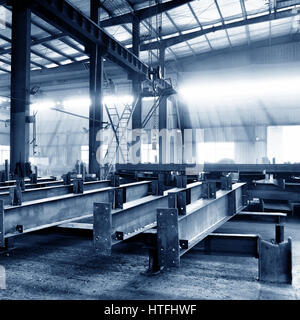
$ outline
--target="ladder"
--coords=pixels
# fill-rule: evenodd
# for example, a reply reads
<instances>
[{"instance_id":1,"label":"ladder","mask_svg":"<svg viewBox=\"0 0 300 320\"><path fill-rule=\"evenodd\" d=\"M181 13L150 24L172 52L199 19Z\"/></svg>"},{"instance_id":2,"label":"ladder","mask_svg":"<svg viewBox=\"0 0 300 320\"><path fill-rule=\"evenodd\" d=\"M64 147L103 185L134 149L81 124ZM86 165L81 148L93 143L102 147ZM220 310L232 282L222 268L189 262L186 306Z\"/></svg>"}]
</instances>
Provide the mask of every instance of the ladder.
<instances>
[{"instance_id":1,"label":"ladder","mask_svg":"<svg viewBox=\"0 0 300 320\"><path fill-rule=\"evenodd\" d=\"M114 163L120 159L116 158L120 155L122 156L122 160L126 163L128 162L129 158L127 135L128 131L128 126L138 102L139 98L137 98L133 106L125 103L124 108L120 116L117 108L115 104L109 106L105 104L105 108L108 116L109 122L113 132L113 136L111 140L108 145L106 153L104 157L104 161L108 164L108 168L105 179L107 179L114 168Z\"/></svg>"}]
</instances>

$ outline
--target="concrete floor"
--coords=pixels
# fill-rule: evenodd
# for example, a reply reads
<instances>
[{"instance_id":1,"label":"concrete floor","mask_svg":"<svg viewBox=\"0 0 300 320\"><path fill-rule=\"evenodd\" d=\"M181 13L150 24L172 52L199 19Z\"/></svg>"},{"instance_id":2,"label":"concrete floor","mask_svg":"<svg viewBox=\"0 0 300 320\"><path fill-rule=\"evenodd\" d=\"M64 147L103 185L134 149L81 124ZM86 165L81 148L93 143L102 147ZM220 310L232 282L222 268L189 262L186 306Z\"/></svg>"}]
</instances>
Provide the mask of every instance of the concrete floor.
<instances>
[{"instance_id":1,"label":"concrete floor","mask_svg":"<svg viewBox=\"0 0 300 320\"><path fill-rule=\"evenodd\" d=\"M0 264L6 268L6 290L0 290L0 299L116 299L120 300L127 299L235 299L255 300L264 299L300 299L300 218L288 219L285 230L286 237L291 235L293 242L293 285L271 285L258 282L258 260L254 258L204 255L197 250L192 250L181 259L181 265L180 269L166 270L154 277L146 277L140 274L147 266L148 260L147 251L142 245L133 243L120 244L115 248L111 257L105 258L100 258L95 255L90 235L72 234L55 230L26 235L16 241L17 248L8 253L1 253L0 258ZM231 233L259 233L263 239L274 239L274 224L235 221L226 223L218 232Z\"/></svg>"}]
</instances>

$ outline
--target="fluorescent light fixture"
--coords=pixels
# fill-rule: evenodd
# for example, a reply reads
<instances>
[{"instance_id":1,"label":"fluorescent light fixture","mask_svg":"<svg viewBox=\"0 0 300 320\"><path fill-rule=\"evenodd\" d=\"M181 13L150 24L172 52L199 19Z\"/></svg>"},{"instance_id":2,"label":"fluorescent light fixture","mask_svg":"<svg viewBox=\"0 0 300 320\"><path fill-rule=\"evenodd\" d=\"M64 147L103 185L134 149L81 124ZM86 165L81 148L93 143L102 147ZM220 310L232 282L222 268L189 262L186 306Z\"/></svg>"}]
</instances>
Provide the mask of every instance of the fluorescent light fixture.
<instances>
[{"instance_id":1,"label":"fluorescent light fixture","mask_svg":"<svg viewBox=\"0 0 300 320\"><path fill-rule=\"evenodd\" d=\"M46 67L47 68L54 68L58 66L58 64L52 63L51 64L47 64Z\"/></svg>"},{"instance_id":2,"label":"fluorescent light fixture","mask_svg":"<svg viewBox=\"0 0 300 320\"><path fill-rule=\"evenodd\" d=\"M64 65L72 63L72 60L68 59L60 62L62 63L60 64Z\"/></svg>"},{"instance_id":3,"label":"fluorescent light fixture","mask_svg":"<svg viewBox=\"0 0 300 320\"><path fill-rule=\"evenodd\" d=\"M82 56L76 57L75 56L75 60L80 61L89 59L89 56L85 55Z\"/></svg>"},{"instance_id":4,"label":"fluorescent light fixture","mask_svg":"<svg viewBox=\"0 0 300 320\"><path fill-rule=\"evenodd\" d=\"M30 107L32 108L30 109L37 110L45 110L53 108L56 105L54 101L50 101L51 100L47 101L39 101L32 103Z\"/></svg>"}]
</instances>

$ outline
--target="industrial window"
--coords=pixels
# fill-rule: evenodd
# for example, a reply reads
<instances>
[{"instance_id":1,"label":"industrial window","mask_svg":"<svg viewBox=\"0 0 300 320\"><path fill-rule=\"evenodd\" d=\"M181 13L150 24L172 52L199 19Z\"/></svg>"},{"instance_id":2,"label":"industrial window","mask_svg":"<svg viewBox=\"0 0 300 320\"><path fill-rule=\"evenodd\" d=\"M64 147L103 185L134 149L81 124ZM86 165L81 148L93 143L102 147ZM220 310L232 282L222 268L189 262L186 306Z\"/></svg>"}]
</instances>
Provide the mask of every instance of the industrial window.
<instances>
[{"instance_id":1,"label":"industrial window","mask_svg":"<svg viewBox=\"0 0 300 320\"><path fill-rule=\"evenodd\" d=\"M235 149L234 146L234 142L207 142L205 143L200 143L198 144L197 153L197 163L201 163L205 162L210 163L224 162L233 161L234 159L234 153Z\"/></svg>"},{"instance_id":2,"label":"industrial window","mask_svg":"<svg viewBox=\"0 0 300 320\"><path fill-rule=\"evenodd\" d=\"M10 160L10 146L2 145L0 145L0 164L4 164L5 162L5 160Z\"/></svg>"},{"instance_id":3,"label":"industrial window","mask_svg":"<svg viewBox=\"0 0 300 320\"><path fill-rule=\"evenodd\" d=\"M268 127L267 144L267 151L268 157L271 163L275 160L275 163L300 163L300 149L296 147L299 142L300 130L300 126L295 125L293 126L272 126Z\"/></svg>"},{"instance_id":4,"label":"industrial window","mask_svg":"<svg viewBox=\"0 0 300 320\"><path fill-rule=\"evenodd\" d=\"M86 164L88 164L89 160L89 147L88 145L85 145L81 146L81 161Z\"/></svg>"}]
</instances>

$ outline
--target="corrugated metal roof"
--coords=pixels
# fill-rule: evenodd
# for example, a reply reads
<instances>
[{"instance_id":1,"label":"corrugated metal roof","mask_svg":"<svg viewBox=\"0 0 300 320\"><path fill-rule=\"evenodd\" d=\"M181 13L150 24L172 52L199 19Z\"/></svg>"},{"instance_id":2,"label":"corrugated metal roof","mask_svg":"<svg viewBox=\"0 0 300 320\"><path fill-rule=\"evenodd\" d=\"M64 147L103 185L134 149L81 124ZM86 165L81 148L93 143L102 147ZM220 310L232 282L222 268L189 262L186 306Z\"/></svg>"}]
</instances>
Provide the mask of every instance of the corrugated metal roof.
<instances>
[{"instance_id":1,"label":"corrugated metal roof","mask_svg":"<svg viewBox=\"0 0 300 320\"><path fill-rule=\"evenodd\" d=\"M257 0L195 0L157 16L141 21L140 36L142 42L159 39L157 27L162 21L161 39L184 35L190 32L223 25L225 29L227 24L236 21L240 21L257 16L265 15L275 11L272 5L273 1ZM296 16L231 28L208 33L174 45L167 49L166 59L177 59L181 57L218 50L228 47L240 46L251 42L294 33L299 31L299 15ZM37 68L70 63L88 58L84 52L84 47L66 35L49 40L49 36L57 35L61 32L32 13L32 34L33 40L46 38L44 43L33 46L32 67ZM118 16L153 5L157 2L153 0L142 1L132 0L106 0L102 3L105 9L101 11L101 20L105 20L112 16ZM9 67L10 56L5 50L10 48L11 31L9 27L11 23L11 11L7 8L1 7L0 14L0 47L0 59L5 59L1 63L1 72ZM131 46L132 37L131 33L132 25L127 23L122 24L122 18L120 18L120 25L105 28L109 34L128 47ZM89 16L90 0L70 0L70 2L85 14ZM157 60L158 50L153 50L151 55L146 52L141 52L141 59L147 63ZM3 25L3 16L7 24ZM297 3L297 1L290 1L290 3ZM163 3L171 1L164 0Z\"/></svg>"}]
</instances>

